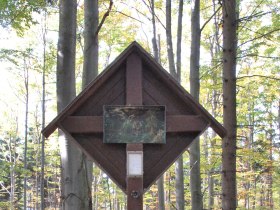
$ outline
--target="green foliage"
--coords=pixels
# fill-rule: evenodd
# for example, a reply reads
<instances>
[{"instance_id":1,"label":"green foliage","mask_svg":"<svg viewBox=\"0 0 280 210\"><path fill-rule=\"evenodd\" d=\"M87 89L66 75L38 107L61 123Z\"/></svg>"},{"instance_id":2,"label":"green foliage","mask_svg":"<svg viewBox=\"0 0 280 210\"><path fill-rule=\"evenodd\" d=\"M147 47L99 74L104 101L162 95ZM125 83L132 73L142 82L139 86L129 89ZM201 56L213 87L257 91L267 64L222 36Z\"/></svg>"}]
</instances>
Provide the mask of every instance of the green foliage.
<instances>
[{"instance_id":1,"label":"green foliage","mask_svg":"<svg viewBox=\"0 0 280 210\"><path fill-rule=\"evenodd\" d=\"M10 26L17 31L19 35L23 35L24 30L31 27L31 25L35 24L37 22L34 17L35 12L36 13L40 13L43 9L45 5L46 5L45 0L4 0L0 1L0 25L3 27L8 27Z\"/></svg>"}]
</instances>

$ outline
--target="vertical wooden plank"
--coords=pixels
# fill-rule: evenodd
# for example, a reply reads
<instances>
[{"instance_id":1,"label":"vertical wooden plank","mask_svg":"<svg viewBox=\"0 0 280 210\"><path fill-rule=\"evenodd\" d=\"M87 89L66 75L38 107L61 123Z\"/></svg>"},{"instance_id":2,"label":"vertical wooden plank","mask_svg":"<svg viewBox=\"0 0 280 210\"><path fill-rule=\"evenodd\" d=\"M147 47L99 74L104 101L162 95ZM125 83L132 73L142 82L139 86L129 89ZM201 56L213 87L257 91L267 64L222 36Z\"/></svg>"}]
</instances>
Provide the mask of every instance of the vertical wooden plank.
<instances>
[{"instance_id":1,"label":"vertical wooden plank","mask_svg":"<svg viewBox=\"0 0 280 210\"><path fill-rule=\"evenodd\" d=\"M142 62L140 56L134 53L129 56L128 55L126 66L126 105L141 105L143 104L142 97Z\"/></svg>"},{"instance_id":2,"label":"vertical wooden plank","mask_svg":"<svg viewBox=\"0 0 280 210\"><path fill-rule=\"evenodd\" d=\"M142 64L141 57L134 53L127 57L126 70L126 105L143 105L142 84ZM143 210L143 176L140 177L127 177L127 210ZM143 151L143 144L127 144L126 151Z\"/></svg>"},{"instance_id":3,"label":"vertical wooden plank","mask_svg":"<svg viewBox=\"0 0 280 210\"><path fill-rule=\"evenodd\" d=\"M129 177L127 181L127 210L143 210L143 178L135 177ZM135 194L136 193L138 194Z\"/></svg>"},{"instance_id":4,"label":"vertical wooden plank","mask_svg":"<svg viewBox=\"0 0 280 210\"><path fill-rule=\"evenodd\" d=\"M139 177L127 177L127 210L143 210L143 176ZM127 144L126 151L143 151L143 144Z\"/></svg>"}]
</instances>

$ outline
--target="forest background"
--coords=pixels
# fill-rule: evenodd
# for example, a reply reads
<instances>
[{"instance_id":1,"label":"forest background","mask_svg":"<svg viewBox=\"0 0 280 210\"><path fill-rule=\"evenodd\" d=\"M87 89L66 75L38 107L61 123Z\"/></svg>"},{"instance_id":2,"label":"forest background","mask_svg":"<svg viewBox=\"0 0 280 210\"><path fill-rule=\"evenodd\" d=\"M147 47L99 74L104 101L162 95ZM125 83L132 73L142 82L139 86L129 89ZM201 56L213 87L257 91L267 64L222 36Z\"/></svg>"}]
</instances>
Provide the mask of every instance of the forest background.
<instances>
[{"instance_id":1,"label":"forest background","mask_svg":"<svg viewBox=\"0 0 280 210\"><path fill-rule=\"evenodd\" d=\"M0 4L0 22L1 26L0 51L1 72L0 83L0 106L1 110L0 131L0 209L59 209L69 198L62 195L63 178L61 174L61 156L58 134L54 134L45 141L41 133L42 128L57 115L56 79L57 59L57 45L59 34L59 1L22 1L2 0ZM238 16L236 70L236 111L237 115L236 156L236 169L237 209L280 209L280 68L280 32L279 0L240 0L237 5ZM111 1L99 0L98 5L99 14L98 43L99 51L98 72L102 71L121 52L135 39L149 52L172 74L173 70L170 64L170 40L174 48L171 52L177 72L181 69L179 80L184 88L190 92L191 44L191 25L194 6L196 1L158 1L149 0L125 1ZM200 196L203 209L222 209L222 140L210 128L200 138L200 164L190 163L190 149L185 152L182 159L183 187L183 199L178 196L179 188L176 184L178 175L177 164L173 165L162 177L163 184L156 183L145 195L144 200L145 209L162 209L159 192L163 192L165 209L194 209L194 197L191 192L191 175L195 166L200 166L196 175L200 178ZM199 92L199 102L223 125L223 42L222 37L223 26L222 5L224 1L206 1L200 0L200 27ZM107 176L94 164L92 174L92 209L126 209L126 197ZM84 14L86 1L77 1L77 14L75 68L75 88L77 95L85 85L83 81L85 24ZM171 4L170 17L166 9L167 2ZM179 199L183 200L183 208L180 204Z\"/></svg>"}]
</instances>

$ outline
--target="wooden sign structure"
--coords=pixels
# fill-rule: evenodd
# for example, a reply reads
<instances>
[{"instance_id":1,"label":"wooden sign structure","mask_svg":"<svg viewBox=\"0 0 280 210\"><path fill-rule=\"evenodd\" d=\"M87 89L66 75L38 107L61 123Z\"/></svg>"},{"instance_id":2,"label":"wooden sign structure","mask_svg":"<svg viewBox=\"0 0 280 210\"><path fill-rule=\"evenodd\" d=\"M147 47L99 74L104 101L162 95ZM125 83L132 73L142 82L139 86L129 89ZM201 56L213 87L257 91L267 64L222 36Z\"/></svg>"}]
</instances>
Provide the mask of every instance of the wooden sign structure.
<instances>
[{"instance_id":1,"label":"wooden sign structure","mask_svg":"<svg viewBox=\"0 0 280 210\"><path fill-rule=\"evenodd\" d=\"M92 82L51 122L46 127L42 132L45 137L50 136L58 127L68 136L70 140L77 144L85 154L93 160L127 195L127 209L132 210L143 209L143 195L149 188L176 160L186 149L194 139L204 132L210 126L219 136L224 137L226 133L224 127L213 118L200 104L195 101L191 95L172 78L170 74L159 65L137 42L133 42L127 49ZM166 142L162 144L140 143L103 143L103 110L106 105L119 106L165 106L166 116ZM143 176L127 176L127 157L130 152L138 152L143 155Z\"/></svg>"}]
</instances>

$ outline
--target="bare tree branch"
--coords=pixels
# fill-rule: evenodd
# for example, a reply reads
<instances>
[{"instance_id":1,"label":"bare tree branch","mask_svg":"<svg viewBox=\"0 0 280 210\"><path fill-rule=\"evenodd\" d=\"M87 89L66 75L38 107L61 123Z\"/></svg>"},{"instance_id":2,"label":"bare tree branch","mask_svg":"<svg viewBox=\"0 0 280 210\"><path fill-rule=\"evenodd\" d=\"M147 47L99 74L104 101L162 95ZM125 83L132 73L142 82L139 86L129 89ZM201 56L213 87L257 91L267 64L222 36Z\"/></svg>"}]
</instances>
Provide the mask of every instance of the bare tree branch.
<instances>
[{"instance_id":1,"label":"bare tree branch","mask_svg":"<svg viewBox=\"0 0 280 210\"><path fill-rule=\"evenodd\" d=\"M221 6L219 6L219 7L213 14L203 25L200 30L201 31L203 31L204 28L210 21L217 13L219 11L221 11L219 10L223 7Z\"/></svg>"},{"instance_id":2,"label":"bare tree branch","mask_svg":"<svg viewBox=\"0 0 280 210\"><path fill-rule=\"evenodd\" d=\"M110 12L112 9L113 4L113 0L110 0L109 8L108 9L105 14L104 14L102 19L99 25L98 26L97 30L96 30L94 38L95 37L96 38L105 21L108 16L109 16Z\"/></svg>"},{"instance_id":3,"label":"bare tree branch","mask_svg":"<svg viewBox=\"0 0 280 210\"><path fill-rule=\"evenodd\" d=\"M258 75L245 75L247 76L243 76L237 77L237 80L245 79L246 78L259 77L268 79L280 81L280 78L274 77L276 76L272 76Z\"/></svg>"},{"instance_id":4,"label":"bare tree branch","mask_svg":"<svg viewBox=\"0 0 280 210\"><path fill-rule=\"evenodd\" d=\"M254 37L254 38L242 43L238 46L238 48L241 47L241 46L253 41L267 36L267 35L271 34L280 30L280 28L277 28L277 29L270 31L267 33L259 35L261 36Z\"/></svg>"},{"instance_id":5,"label":"bare tree branch","mask_svg":"<svg viewBox=\"0 0 280 210\"><path fill-rule=\"evenodd\" d=\"M246 54L242 56L238 56L237 59L243 58L246 57L257 57L269 59L276 59L276 60L280 59L280 57L265 56L260 55L251 53L252 54Z\"/></svg>"},{"instance_id":6,"label":"bare tree branch","mask_svg":"<svg viewBox=\"0 0 280 210\"><path fill-rule=\"evenodd\" d=\"M143 24L143 23L145 23L140 20L136 18L122 12L117 10L113 11L112 12L118 13L129 18L130 18Z\"/></svg>"}]
</instances>

